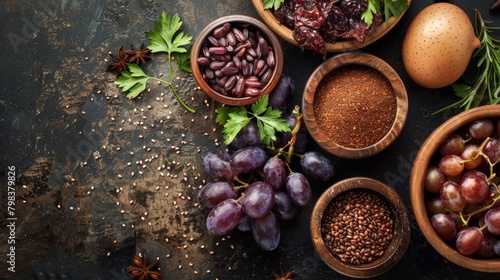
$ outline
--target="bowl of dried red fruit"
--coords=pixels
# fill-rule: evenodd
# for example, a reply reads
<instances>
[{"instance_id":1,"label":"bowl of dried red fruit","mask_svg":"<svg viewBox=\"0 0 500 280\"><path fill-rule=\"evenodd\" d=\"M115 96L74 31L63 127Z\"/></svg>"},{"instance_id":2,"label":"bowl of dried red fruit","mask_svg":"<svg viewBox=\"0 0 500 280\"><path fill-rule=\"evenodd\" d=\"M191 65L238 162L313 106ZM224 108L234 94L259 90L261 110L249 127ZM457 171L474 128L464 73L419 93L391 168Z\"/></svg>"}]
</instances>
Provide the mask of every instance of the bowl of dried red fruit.
<instances>
[{"instance_id":1,"label":"bowl of dried red fruit","mask_svg":"<svg viewBox=\"0 0 500 280\"><path fill-rule=\"evenodd\" d=\"M380 1L379 6L369 9L367 1L353 0L325 1L324 5L315 5L316 1L300 1L286 0L282 3L277 1L252 0L255 9L265 23L279 36L288 42L297 46L304 50L310 50L324 57L331 52L343 52L362 48L376 41L386 34L398 23L410 4L410 0ZM384 5L390 5L390 9L383 9Z\"/></svg>"},{"instance_id":2,"label":"bowl of dried red fruit","mask_svg":"<svg viewBox=\"0 0 500 280\"><path fill-rule=\"evenodd\" d=\"M210 23L203 29L194 42L191 53L191 65L194 78L200 87L207 95L224 104L236 106L247 105L255 102L261 97L270 93L279 82L283 67L283 54L278 37L262 22L252 17L241 15L230 15L217 19Z\"/></svg>"},{"instance_id":3,"label":"bowl of dried red fruit","mask_svg":"<svg viewBox=\"0 0 500 280\"><path fill-rule=\"evenodd\" d=\"M410 201L417 223L426 239L438 253L450 261L465 268L482 272L500 272L500 200L498 175L500 170L498 164L500 160L500 105L488 105L472 109L458 114L446 121L431 133L421 147L414 161L410 179Z\"/></svg>"},{"instance_id":4,"label":"bowl of dried red fruit","mask_svg":"<svg viewBox=\"0 0 500 280\"><path fill-rule=\"evenodd\" d=\"M356 278L365 278L377 276L386 272L396 265L403 256L409 244L411 227L408 210L403 200L395 190L386 184L374 179L363 177L354 177L339 181L324 191L316 203L311 216L310 229L313 245L322 260L331 268L341 274Z\"/></svg>"}]
</instances>

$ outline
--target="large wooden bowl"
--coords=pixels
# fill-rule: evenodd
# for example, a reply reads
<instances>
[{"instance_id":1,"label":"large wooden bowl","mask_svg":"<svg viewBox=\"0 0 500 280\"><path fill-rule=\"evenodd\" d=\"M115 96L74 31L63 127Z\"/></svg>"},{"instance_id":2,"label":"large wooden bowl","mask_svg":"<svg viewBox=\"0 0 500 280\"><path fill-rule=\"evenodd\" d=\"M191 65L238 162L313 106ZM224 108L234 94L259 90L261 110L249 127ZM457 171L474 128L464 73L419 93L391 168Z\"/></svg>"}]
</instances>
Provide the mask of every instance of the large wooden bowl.
<instances>
[{"instance_id":1,"label":"large wooden bowl","mask_svg":"<svg viewBox=\"0 0 500 280\"><path fill-rule=\"evenodd\" d=\"M332 44L327 42L326 47L326 52L334 53L335 52L342 52L360 49L367 46L376 41L389 32L399 21L404 14L404 13L398 17L391 17L387 23L383 23L375 29L371 35L361 42L355 39L345 40L340 40ZM257 12L264 22L280 37L286 41L294 45L298 45L292 34L292 30L286 26L277 21L271 10L264 9L262 0L251 0ZM411 0L407 2L410 4Z\"/></svg>"},{"instance_id":2,"label":"large wooden bowl","mask_svg":"<svg viewBox=\"0 0 500 280\"><path fill-rule=\"evenodd\" d=\"M403 256L408 246L410 238L411 226L409 218L409 212L404 202L397 192L389 186L379 181L370 178L360 177L353 177L337 182L326 190L317 201L313 209L311 217L310 230L313 244L316 251L324 262L332 269L344 275L356 278L364 278L373 277L384 273L391 269ZM384 254L378 259L370 263L357 265L350 265L342 262L331 254L324 241L321 232L321 226L324 213L328 206L336 197L345 192L353 189L361 189L372 192L378 195L385 201L392 211L392 217L395 222L393 238L386 249Z\"/></svg>"},{"instance_id":3,"label":"large wooden bowl","mask_svg":"<svg viewBox=\"0 0 500 280\"><path fill-rule=\"evenodd\" d=\"M433 156L436 152L439 146L449 135L465 125L475 120L483 118L496 118L500 117L500 105L488 105L468 110L449 119L432 132L422 145L414 161L410 179L410 200L413 212L418 225L428 242L444 257L450 261L462 267L473 270L483 272L500 272L500 258L490 259L477 259L470 257L463 256L441 239L434 230L432 226L425 207L424 184L427 169Z\"/></svg>"},{"instance_id":4,"label":"large wooden bowl","mask_svg":"<svg viewBox=\"0 0 500 280\"><path fill-rule=\"evenodd\" d=\"M302 106L304 122L307 128L309 133L319 146L333 155L343 158L356 159L369 157L379 153L393 143L400 134L405 124L408 112L408 101L406 89L402 81L397 73L389 64L377 57L372 55L360 52L349 52L334 56L322 63L311 75L306 84L303 95ZM330 73L346 65L360 65L369 67L375 69L387 79L393 88L395 94L397 110L392 126L385 136L377 142L369 146L361 148L352 148L343 146L337 143L324 132L319 125L316 117L314 107L316 91L322 79Z\"/></svg>"}]
</instances>

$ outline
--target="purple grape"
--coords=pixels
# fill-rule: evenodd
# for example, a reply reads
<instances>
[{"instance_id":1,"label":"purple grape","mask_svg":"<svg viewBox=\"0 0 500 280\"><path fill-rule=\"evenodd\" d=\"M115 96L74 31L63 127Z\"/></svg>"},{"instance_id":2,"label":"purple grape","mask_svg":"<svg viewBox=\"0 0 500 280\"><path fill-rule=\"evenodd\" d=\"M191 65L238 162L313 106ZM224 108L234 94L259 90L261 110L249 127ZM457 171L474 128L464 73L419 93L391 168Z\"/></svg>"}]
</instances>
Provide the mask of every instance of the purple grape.
<instances>
[{"instance_id":1,"label":"purple grape","mask_svg":"<svg viewBox=\"0 0 500 280\"><path fill-rule=\"evenodd\" d=\"M198 193L197 198L201 206L208 208L212 208L221 202L227 199L236 199L237 195L234 191L234 186L232 183L220 181L221 182L216 182L207 184L202 187Z\"/></svg>"},{"instance_id":2,"label":"purple grape","mask_svg":"<svg viewBox=\"0 0 500 280\"><path fill-rule=\"evenodd\" d=\"M285 182L287 174L286 173L286 168L285 163L282 159L274 157L270 157L267 161L263 168L264 181L270 185L274 189L278 189L282 188Z\"/></svg>"},{"instance_id":3,"label":"purple grape","mask_svg":"<svg viewBox=\"0 0 500 280\"><path fill-rule=\"evenodd\" d=\"M209 214L206 221L206 227L212 234L217 235L224 235L228 233L235 228L238 224L242 216L242 207L236 200L232 199L228 199L223 201L213 208Z\"/></svg>"},{"instance_id":4,"label":"purple grape","mask_svg":"<svg viewBox=\"0 0 500 280\"><path fill-rule=\"evenodd\" d=\"M280 228L278 220L272 212L267 212L263 217L257 218L252 219L252 233L255 240L263 250L271 251L277 248L279 244L280 238Z\"/></svg>"},{"instance_id":5,"label":"purple grape","mask_svg":"<svg viewBox=\"0 0 500 280\"><path fill-rule=\"evenodd\" d=\"M485 258L489 258L495 256L494 245L495 247L496 238L492 235L488 233L483 233L484 237L482 244L479 250L474 253L474 257Z\"/></svg>"},{"instance_id":6,"label":"purple grape","mask_svg":"<svg viewBox=\"0 0 500 280\"><path fill-rule=\"evenodd\" d=\"M230 160L229 156L219 151L215 151L213 152L208 152L203 158L203 165L205 170L214 180L230 182L234 179L235 174L231 167Z\"/></svg>"},{"instance_id":7,"label":"purple grape","mask_svg":"<svg viewBox=\"0 0 500 280\"><path fill-rule=\"evenodd\" d=\"M243 232L248 232L252 230L251 225L252 218L251 218L247 215L244 212L238 224L238 229Z\"/></svg>"},{"instance_id":8,"label":"purple grape","mask_svg":"<svg viewBox=\"0 0 500 280\"><path fill-rule=\"evenodd\" d=\"M335 172L335 169L333 164L330 160L320 153L315 151L310 151L303 154L300 163L302 168L305 174L315 179L318 179L325 182L328 182L332 180Z\"/></svg>"},{"instance_id":9,"label":"purple grape","mask_svg":"<svg viewBox=\"0 0 500 280\"><path fill-rule=\"evenodd\" d=\"M263 167L266 162L268 158L267 154L261 147L255 146L249 146L241 149L235 152L231 157L230 163L232 170L238 173L251 173Z\"/></svg>"},{"instance_id":10,"label":"purple grape","mask_svg":"<svg viewBox=\"0 0 500 280\"><path fill-rule=\"evenodd\" d=\"M259 132L259 130L256 123L252 121L250 121L247 125L243 127L239 133L241 135L241 139L242 139L246 146L263 146L264 144L260 137Z\"/></svg>"},{"instance_id":11,"label":"purple grape","mask_svg":"<svg viewBox=\"0 0 500 280\"><path fill-rule=\"evenodd\" d=\"M275 203L272 209L273 213L275 214L278 219L286 220L290 220L294 218L298 212L297 208L287 193L283 190L279 190L275 191Z\"/></svg>"},{"instance_id":12,"label":"purple grape","mask_svg":"<svg viewBox=\"0 0 500 280\"><path fill-rule=\"evenodd\" d=\"M303 207L308 204L312 197L312 191L310 185L308 181L304 175L300 173L295 172L288 175L286 179L285 186L286 191L292 200L295 205Z\"/></svg>"},{"instance_id":13,"label":"purple grape","mask_svg":"<svg viewBox=\"0 0 500 280\"><path fill-rule=\"evenodd\" d=\"M496 241L494 245L494 250L495 254L500 256L500 239ZM499 122L500 124L500 121Z\"/></svg>"},{"instance_id":14,"label":"purple grape","mask_svg":"<svg viewBox=\"0 0 500 280\"><path fill-rule=\"evenodd\" d=\"M275 109L285 112L290 105L293 94L295 87L293 79L289 76L282 74L278 83L274 89L269 95L269 105Z\"/></svg>"},{"instance_id":15,"label":"purple grape","mask_svg":"<svg viewBox=\"0 0 500 280\"><path fill-rule=\"evenodd\" d=\"M492 164L499 160L500 158L500 141L494 138L491 138L488 142L483 149L483 152L487 155L489 159Z\"/></svg>"},{"instance_id":16,"label":"purple grape","mask_svg":"<svg viewBox=\"0 0 500 280\"><path fill-rule=\"evenodd\" d=\"M308 138L307 131L302 127L301 127L296 137L297 137L294 147L294 152L298 153L304 154L307 150L308 144ZM291 139L292 135L291 136L291 132L280 132L279 135L281 139L281 143L277 143L282 146L286 145ZM292 116L289 116L285 118L285 120L289 125L289 126L292 131L295 127L297 122L296 123L296 118Z\"/></svg>"},{"instance_id":17,"label":"purple grape","mask_svg":"<svg viewBox=\"0 0 500 280\"><path fill-rule=\"evenodd\" d=\"M254 218L258 218L263 216L270 211L274 204L275 203L274 192L271 186L263 181L257 181L247 186L241 200L242 209L249 217Z\"/></svg>"}]
</instances>

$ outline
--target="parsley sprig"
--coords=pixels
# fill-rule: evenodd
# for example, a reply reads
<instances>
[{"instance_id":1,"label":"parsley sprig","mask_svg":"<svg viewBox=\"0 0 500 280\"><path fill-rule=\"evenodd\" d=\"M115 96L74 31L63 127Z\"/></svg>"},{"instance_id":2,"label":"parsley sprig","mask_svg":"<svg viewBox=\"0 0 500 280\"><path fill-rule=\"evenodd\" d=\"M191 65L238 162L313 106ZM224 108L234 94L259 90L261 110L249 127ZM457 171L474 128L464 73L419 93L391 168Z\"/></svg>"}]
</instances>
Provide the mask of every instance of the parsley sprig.
<instances>
[{"instance_id":1,"label":"parsley sprig","mask_svg":"<svg viewBox=\"0 0 500 280\"><path fill-rule=\"evenodd\" d=\"M280 6L284 1L285 0L263 0L264 8L265 9L270 9L272 8L277 11Z\"/></svg>"},{"instance_id":2,"label":"parsley sprig","mask_svg":"<svg viewBox=\"0 0 500 280\"><path fill-rule=\"evenodd\" d=\"M249 110L244 106L236 106L238 107L228 106L222 107L217 110L216 122L224 127L223 131L224 143L229 144L233 141L242 128L246 126L250 121L255 120L259 131L259 135L261 139L266 145L270 144L271 140L276 141L276 132L289 132L290 128L288 124L281 116L282 112L269 106L269 96L265 95L257 101L249 106Z\"/></svg>"},{"instance_id":3,"label":"parsley sprig","mask_svg":"<svg viewBox=\"0 0 500 280\"><path fill-rule=\"evenodd\" d=\"M490 33L496 30L500 30L500 26L488 26L492 21L485 21L477 9L475 11L475 32L482 46L474 52L474 56L478 57L477 64L478 73L471 84L451 84L456 96L461 98L460 100L435 112L435 115L454 108L461 108L465 111L471 108L478 107L483 103L494 104L500 104L500 40L493 38Z\"/></svg>"},{"instance_id":4,"label":"parsley sprig","mask_svg":"<svg viewBox=\"0 0 500 280\"><path fill-rule=\"evenodd\" d=\"M385 22L387 23L391 16L398 17L404 12L408 9L408 0L383 0L384 4L383 6L384 8ZM381 14L381 0L368 0L368 6L366 10L361 14L361 19L370 26L373 22L373 14Z\"/></svg>"},{"instance_id":5,"label":"parsley sprig","mask_svg":"<svg viewBox=\"0 0 500 280\"><path fill-rule=\"evenodd\" d=\"M168 80L158 78L147 75L138 65L132 64L127 64L128 71L123 71L120 77L116 79L115 84L122 88L122 92L129 92L125 95L131 99L136 97L145 90L149 79L155 80L165 84L170 88L183 107L194 114L195 110L189 107L182 99L178 93L173 83L175 75L181 70L191 73L190 58L189 53L191 48L186 48L191 42L192 36L180 31L182 22L177 14L171 16L163 11L155 23L155 29L145 33L151 44L148 47L152 53L157 53L166 52L169 59L167 63L168 73ZM177 66L175 66L170 58L174 59Z\"/></svg>"}]
</instances>

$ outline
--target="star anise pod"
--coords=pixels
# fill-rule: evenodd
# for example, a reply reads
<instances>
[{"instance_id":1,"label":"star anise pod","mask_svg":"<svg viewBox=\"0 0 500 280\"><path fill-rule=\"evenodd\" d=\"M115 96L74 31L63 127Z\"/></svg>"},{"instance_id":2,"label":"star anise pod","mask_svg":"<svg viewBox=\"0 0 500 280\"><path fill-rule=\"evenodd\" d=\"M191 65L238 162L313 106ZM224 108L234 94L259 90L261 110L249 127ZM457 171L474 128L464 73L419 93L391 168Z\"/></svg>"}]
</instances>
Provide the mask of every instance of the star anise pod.
<instances>
[{"instance_id":1,"label":"star anise pod","mask_svg":"<svg viewBox=\"0 0 500 280\"><path fill-rule=\"evenodd\" d=\"M136 49L134 45L131 44L131 50L127 50L126 53L128 56L128 62L132 63L136 63L138 65L143 64L148 60L151 58L147 55L152 51L150 49L146 48L144 48L144 42L142 42L140 48Z\"/></svg>"},{"instance_id":2,"label":"star anise pod","mask_svg":"<svg viewBox=\"0 0 500 280\"><path fill-rule=\"evenodd\" d=\"M158 259L154 261L151 265L148 266L148 262L147 257L145 252L142 257L138 256L133 256L133 261L134 265L127 268L127 272L136 279L141 280L147 280L151 279L156 280L161 280L162 278L161 274L157 267L158 263Z\"/></svg>"},{"instance_id":3,"label":"star anise pod","mask_svg":"<svg viewBox=\"0 0 500 280\"><path fill-rule=\"evenodd\" d=\"M123 49L123 45L121 45L118 51L118 54L116 55L110 53L109 55L112 59L112 63L107 67L107 71L116 71L116 77L120 76L121 72L127 70L128 56L124 50Z\"/></svg>"}]
</instances>

